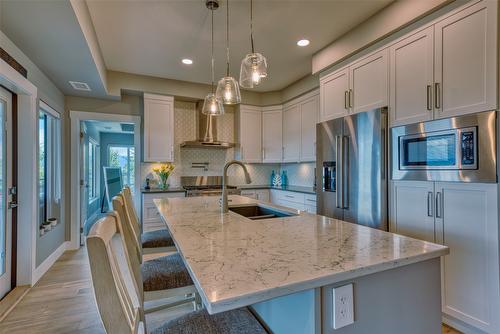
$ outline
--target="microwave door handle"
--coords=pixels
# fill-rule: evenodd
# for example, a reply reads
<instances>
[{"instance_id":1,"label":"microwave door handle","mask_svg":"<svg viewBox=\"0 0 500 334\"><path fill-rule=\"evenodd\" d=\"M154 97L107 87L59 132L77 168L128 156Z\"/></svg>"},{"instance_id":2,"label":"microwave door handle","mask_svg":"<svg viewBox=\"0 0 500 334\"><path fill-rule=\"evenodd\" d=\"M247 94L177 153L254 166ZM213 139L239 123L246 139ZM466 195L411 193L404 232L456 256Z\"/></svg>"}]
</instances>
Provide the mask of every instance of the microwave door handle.
<instances>
[{"instance_id":1,"label":"microwave door handle","mask_svg":"<svg viewBox=\"0 0 500 334\"><path fill-rule=\"evenodd\" d=\"M340 135L335 137L336 153L335 177L336 183L336 190L335 188L336 196L336 207L341 209L343 205L342 200L342 190L343 186L342 179L342 160L341 143L341 139Z\"/></svg>"},{"instance_id":2,"label":"microwave door handle","mask_svg":"<svg viewBox=\"0 0 500 334\"><path fill-rule=\"evenodd\" d=\"M342 180L343 184L342 199L342 209L349 209L349 136L342 136L342 156L343 154L342 161L343 165L342 166Z\"/></svg>"}]
</instances>

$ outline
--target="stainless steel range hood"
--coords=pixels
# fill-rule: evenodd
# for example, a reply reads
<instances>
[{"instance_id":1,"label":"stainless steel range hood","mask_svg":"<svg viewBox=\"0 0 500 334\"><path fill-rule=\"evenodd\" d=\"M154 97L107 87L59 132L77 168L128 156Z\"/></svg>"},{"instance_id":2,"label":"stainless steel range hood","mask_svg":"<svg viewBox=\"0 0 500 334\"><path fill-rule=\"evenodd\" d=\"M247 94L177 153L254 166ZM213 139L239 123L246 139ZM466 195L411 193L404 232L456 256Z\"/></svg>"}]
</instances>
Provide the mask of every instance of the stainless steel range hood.
<instances>
[{"instance_id":1,"label":"stainless steel range hood","mask_svg":"<svg viewBox=\"0 0 500 334\"><path fill-rule=\"evenodd\" d=\"M234 147L236 145L234 143L218 141L217 138L217 118L222 116L211 116L205 115L201 112L203 104L203 100L196 103L196 125L198 132L198 139L191 141L186 141L180 144L181 147L186 148L207 148L226 149Z\"/></svg>"}]
</instances>

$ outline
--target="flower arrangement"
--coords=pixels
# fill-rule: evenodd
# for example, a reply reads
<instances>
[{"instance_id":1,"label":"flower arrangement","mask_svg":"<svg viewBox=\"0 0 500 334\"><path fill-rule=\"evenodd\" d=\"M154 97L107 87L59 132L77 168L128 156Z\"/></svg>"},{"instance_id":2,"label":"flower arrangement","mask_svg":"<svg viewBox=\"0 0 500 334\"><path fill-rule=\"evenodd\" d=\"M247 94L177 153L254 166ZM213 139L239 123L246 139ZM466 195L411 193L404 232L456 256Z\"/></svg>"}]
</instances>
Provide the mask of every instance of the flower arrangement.
<instances>
[{"instance_id":1,"label":"flower arrangement","mask_svg":"<svg viewBox=\"0 0 500 334\"><path fill-rule=\"evenodd\" d=\"M174 170L175 166L171 163L165 163L163 164L162 164L158 167L153 168L153 171L157 174L160 179L160 184L161 188L165 189L169 187L168 186L167 181L172 171Z\"/></svg>"}]
</instances>

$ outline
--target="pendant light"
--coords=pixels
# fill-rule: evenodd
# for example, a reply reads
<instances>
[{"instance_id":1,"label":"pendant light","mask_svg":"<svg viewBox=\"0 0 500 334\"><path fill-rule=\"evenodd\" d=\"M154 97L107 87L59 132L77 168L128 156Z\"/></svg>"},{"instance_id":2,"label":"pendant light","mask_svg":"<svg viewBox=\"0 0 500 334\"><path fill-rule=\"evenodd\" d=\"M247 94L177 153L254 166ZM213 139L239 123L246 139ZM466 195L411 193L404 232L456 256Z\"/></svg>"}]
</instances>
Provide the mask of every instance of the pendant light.
<instances>
[{"instance_id":1,"label":"pendant light","mask_svg":"<svg viewBox=\"0 0 500 334\"><path fill-rule=\"evenodd\" d=\"M214 0L206 0L206 7L211 10L211 80L212 78L211 87L211 92L205 98L202 110L202 113L210 116L216 116L224 114L224 108L222 102L214 93L214 66L215 68L214 58L214 12L218 7L218 1Z\"/></svg>"},{"instance_id":2,"label":"pendant light","mask_svg":"<svg viewBox=\"0 0 500 334\"><path fill-rule=\"evenodd\" d=\"M260 83L262 78L267 77L267 60L262 54L255 52L254 48L253 33L253 0L250 0L250 29L251 49L251 53L246 55L241 63L240 76L239 83L241 87L246 88L252 88Z\"/></svg>"},{"instance_id":3,"label":"pendant light","mask_svg":"<svg viewBox=\"0 0 500 334\"><path fill-rule=\"evenodd\" d=\"M241 101L241 96L239 87L238 82L234 78L230 76L230 63L229 40L229 0L227 0L226 3L226 68L226 76L219 80L216 92L216 97L220 99L224 104L229 105L239 104Z\"/></svg>"}]
</instances>

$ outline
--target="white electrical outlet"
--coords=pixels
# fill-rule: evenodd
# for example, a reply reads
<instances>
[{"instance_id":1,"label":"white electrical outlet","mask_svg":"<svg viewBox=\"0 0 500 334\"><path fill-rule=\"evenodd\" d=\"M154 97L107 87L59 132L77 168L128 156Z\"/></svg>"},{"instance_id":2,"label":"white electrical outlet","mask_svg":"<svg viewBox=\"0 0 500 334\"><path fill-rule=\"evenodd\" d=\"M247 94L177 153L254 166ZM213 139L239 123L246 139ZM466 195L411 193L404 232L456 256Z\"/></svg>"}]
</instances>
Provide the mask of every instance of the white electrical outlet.
<instances>
[{"instance_id":1,"label":"white electrical outlet","mask_svg":"<svg viewBox=\"0 0 500 334\"><path fill-rule=\"evenodd\" d=\"M353 288L353 284L349 284L344 286L333 288L333 329L338 329L351 324L354 323L354 311Z\"/></svg>"}]
</instances>

